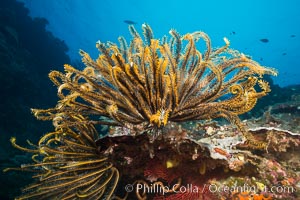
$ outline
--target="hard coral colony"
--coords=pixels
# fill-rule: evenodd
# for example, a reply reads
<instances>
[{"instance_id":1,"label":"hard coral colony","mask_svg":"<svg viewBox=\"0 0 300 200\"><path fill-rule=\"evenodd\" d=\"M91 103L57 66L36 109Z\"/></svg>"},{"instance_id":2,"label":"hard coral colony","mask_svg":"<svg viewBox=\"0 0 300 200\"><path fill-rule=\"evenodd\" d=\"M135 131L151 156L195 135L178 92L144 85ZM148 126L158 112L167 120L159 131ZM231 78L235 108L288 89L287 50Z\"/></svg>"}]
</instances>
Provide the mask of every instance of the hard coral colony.
<instances>
[{"instance_id":1,"label":"hard coral colony","mask_svg":"<svg viewBox=\"0 0 300 200\"><path fill-rule=\"evenodd\" d=\"M217 169L222 162L216 164L199 144L187 139L190 132L182 128L179 122L225 118L232 123L248 142L249 147L254 148L259 145L247 131L237 115L247 112L253 108L259 98L270 92L269 84L260 78L265 74L276 75L276 71L260 65L243 54L229 48L229 41L224 37L225 46L212 50L210 38L203 32L188 33L182 36L174 30L169 31L171 37L165 37L161 40L155 39L149 25L143 24L144 40L132 25L128 27L133 38L128 46L123 36L119 38L120 45L108 42L107 44L97 42L96 46L101 53L97 60L92 60L87 52L79 51L86 68L81 71L65 64L65 73L53 71L48 76L58 88L59 100L55 108L45 110L33 109L34 116L42 120L52 120L55 131L47 134L40 139L37 145L30 144L32 148L23 148L16 144L15 137L11 141L16 148L32 153L33 164L25 164L18 168L8 168L7 170L13 169L33 172L36 182L24 188L23 194L16 199L119 199L117 192L131 198L146 199L147 193L137 191L132 194L125 193L121 186L131 183L134 187L138 183L166 185L175 182L179 184L194 183L199 189L206 179L199 181L188 176L185 169L198 169L203 176L209 167ZM220 194L207 193L195 194L189 199L218 199ZM164 191L168 193L166 199L179 199L188 198L189 193L179 195L170 191ZM110 136L100 137L98 129L110 125ZM201 53L196 47L196 43L201 40L205 41L206 51ZM164 199L163 195L159 194L149 194L148 198ZM216 147L216 153L226 151ZM220 174L214 170L212 177Z\"/></svg>"}]
</instances>

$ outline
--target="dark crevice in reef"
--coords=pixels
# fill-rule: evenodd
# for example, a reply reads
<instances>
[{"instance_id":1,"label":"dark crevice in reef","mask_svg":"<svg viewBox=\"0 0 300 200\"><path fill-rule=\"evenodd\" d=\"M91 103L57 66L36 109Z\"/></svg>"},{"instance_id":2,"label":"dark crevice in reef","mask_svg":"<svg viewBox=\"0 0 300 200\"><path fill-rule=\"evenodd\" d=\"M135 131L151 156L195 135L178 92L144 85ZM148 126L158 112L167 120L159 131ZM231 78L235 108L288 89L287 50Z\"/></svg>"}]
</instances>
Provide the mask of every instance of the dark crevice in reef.
<instances>
[{"instance_id":1,"label":"dark crevice in reef","mask_svg":"<svg viewBox=\"0 0 300 200\"><path fill-rule=\"evenodd\" d=\"M41 135L52 130L51 122L45 122L37 121L31 113L30 108L47 108L55 105L57 100L56 89L48 78L48 73L52 70L61 70L64 63L71 63L67 54L68 48L64 42L59 39L54 37L51 32L46 30L47 20L42 18L37 18L33 19L28 15L29 11L25 8L23 4L14 0L1 0L0 7L0 77L1 83L0 92L1 96L0 105L0 139L1 143L0 150L0 161L1 165L0 182L1 186L0 199L12 199L16 194L20 194L20 186L24 186L28 178L16 174L15 178L9 174L3 174L2 169L8 166L19 165L20 160L28 163L28 158L21 152L13 148L9 141L10 137L16 136L21 144L25 142L27 138L34 143L39 139Z\"/></svg>"}]
</instances>

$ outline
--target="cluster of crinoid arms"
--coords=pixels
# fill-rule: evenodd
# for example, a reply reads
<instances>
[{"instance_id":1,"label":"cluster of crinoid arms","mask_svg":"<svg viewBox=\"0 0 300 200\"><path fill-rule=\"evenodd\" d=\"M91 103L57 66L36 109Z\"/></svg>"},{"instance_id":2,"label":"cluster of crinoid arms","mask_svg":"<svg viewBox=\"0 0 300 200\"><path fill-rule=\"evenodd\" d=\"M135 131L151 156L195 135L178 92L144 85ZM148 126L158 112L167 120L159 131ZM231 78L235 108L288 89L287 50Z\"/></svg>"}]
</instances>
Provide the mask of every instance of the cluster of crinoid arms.
<instances>
[{"instance_id":1,"label":"cluster of crinoid arms","mask_svg":"<svg viewBox=\"0 0 300 200\"><path fill-rule=\"evenodd\" d=\"M19 170L33 173L32 178L36 179L36 182L21 189L23 194L15 199L18 200L38 199L36 200L49 199L105 199L112 199L111 198L119 180L119 170L109 161L107 157L98 153L96 144L95 142L98 134L93 126L79 124L76 128L69 127L57 128L54 132L48 133L40 139L38 145L28 142L31 148L25 148L16 144L16 139L12 137L11 142L14 147L26 152L32 153L32 164L24 164L19 168L6 168L4 172L11 170Z\"/></svg>"},{"instance_id":2,"label":"cluster of crinoid arms","mask_svg":"<svg viewBox=\"0 0 300 200\"><path fill-rule=\"evenodd\" d=\"M268 83L259 79L264 74L276 74L275 70L261 66L244 55L229 48L229 41L224 37L225 46L212 50L210 38L203 32L195 32L181 36L174 30L170 31L171 38L164 37L162 40L154 39L153 33L149 25L143 24L144 41L132 25L130 31L133 37L129 46L123 37L119 38L120 45L112 43L103 44L99 41L96 45L102 54L94 61L85 51L79 51L87 68L81 71L65 64L65 73L54 71L49 74L50 78L58 87L58 94L61 99L55 109L45 110L34 110L35 115L41 119L51 119L58 115L70 124L75 122L72 116L82 116L80 123L106 124L126 127L132 129L139 127L139 130L152 129L159 129L164 126L170 121L176 122L211 119L220 117L224 117L237 126L242 132L244 131L237 115L247 112L253 108L258 98L267 94L270 90ZM197 42L202 40L206 46L206 51L202 53L196 48ZM258 83L262 91L257 92L254 86ZM95 116L99 116L103 120L99 120Z\"/></svg>"},{"instance_id":3,"label":"cluster of crinoid arms","mask_svg":"<svg viewBox=\"0 0 300 200\"><path fill-rule=\"evenodd\" d=\"M267 94L270 90L268 83L260 79L265 74L275 75L276 71L262 66L240 53L229 48L229 41L224 37L225 45L212 50L210 38L203 32L188 33L182 36L174 30L169 31L171 37L165 37L161 40L154 39L153 33L149 25L143 24L144 40L132 25L129 29L133 38L128 45L123 37L119 37L120 44L97 42L96 46L101 53L95 61L85 51L79 51L86 66L83 70L76 69L69 65L65 65L65 73L53 71L49 75L51 79L58 88L59 101L55 108L43 110L33 109L33 112L38 119L53 121L55 131L42 137L38 145L29 144L33 147L28 149L18 146L12 138L13 145L22 150L33 153L33 164L23 166L19 169L35 172L36 183L23 189L24 193L19 199L47 199L52 198L67 199L88 198L86 199L105 198L110 199L119 179L119 170L111 164L108 158L101 154L95 142L98 138L97 125L123 126L133 134L140 134L146 131L150 134L161 133L162 128L169 122L180 122L196 120L204 120L222 117L227 119L236 126L242 133L246 133L238 116L252 109L259 98ZM197 49L197 45L205 45L205 51L201 52Z\"/></svg>"}]
</instances>

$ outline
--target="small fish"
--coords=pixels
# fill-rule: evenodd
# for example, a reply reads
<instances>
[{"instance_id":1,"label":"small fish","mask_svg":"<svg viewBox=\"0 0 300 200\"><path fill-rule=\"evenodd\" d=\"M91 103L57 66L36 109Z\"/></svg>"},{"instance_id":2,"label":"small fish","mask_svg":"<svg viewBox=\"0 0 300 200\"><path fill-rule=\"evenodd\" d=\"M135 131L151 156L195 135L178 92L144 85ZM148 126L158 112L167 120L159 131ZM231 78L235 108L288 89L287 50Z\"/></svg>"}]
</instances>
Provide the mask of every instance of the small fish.
<instances>
[{"instance_id":1,"label":"small fish","mask_svg":"<svg viewBox=\"0 0 300 200\"><path fill-rule=\"evenodd\" d=\"M287 53L282 53L283 56L287 55Z\"/></svg>"},{"instance_id":2,"label":"small fish","mask_svg":"<svg viewBox=\"0 0 300 200\"><path fill-rule=\"evenodd\" d=\"M263 58L261 56L260 61L263 61Z\"/></svg>"},{"instance_id":3,"label":"small fish","mask_svg":"<svg viewBox=\"0 0 300 200\"><path fill-rule=\"evenodd\" d=\"M229 34L231 35L235 35L236 33L237 32L233 31Z\"/></svg>"},{"instance_id":4,"label":"small fish","mask_svg":"<svg viewBox=\"0 0 300 200\"><path fill-rule=\"evenodd\" d=\"M268 43L270 41L266 38L261 39L259 40L264 43Z\"/></svg>"},{"instance_id":5,"label":"small fish","mask_svg":"<svg viewBox=\"0 0 300 200\"><path fill-rule=\"evenodd\" d=\"M130 20L124 20L123 22L130 25L134 25L138 23Z\"/></svg>"},{"instance_id":6,"label":"small fish","mask_svg":"<svg viewBox=\"0 0 300 200\"><path fill-rule=\"evenodd\" d=\"M216 148L215 146L214 151L219 154L224 156L229 159L230 157L231 159L231 155L229 153L222 149L217 147Z\"/></svg>"},{"instance_id":7,"label":"small fish","mask_svg":"<svg viewBox=\"0 0 300 200\"><path fill-rule=\"evenodd\" d=\"M297 36L295 35L292 34L292 35L289 36L292 37L292 38Z\"/></svg>"}]
</instances>

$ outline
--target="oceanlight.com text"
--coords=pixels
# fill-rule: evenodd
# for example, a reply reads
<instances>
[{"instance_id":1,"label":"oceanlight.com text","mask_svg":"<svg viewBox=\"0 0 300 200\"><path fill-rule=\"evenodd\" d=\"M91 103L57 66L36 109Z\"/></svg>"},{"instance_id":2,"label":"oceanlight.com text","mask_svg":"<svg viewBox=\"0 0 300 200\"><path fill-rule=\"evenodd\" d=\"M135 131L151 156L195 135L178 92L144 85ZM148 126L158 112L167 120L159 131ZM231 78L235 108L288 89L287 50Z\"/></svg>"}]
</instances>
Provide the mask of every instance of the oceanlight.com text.
<instances>
[{"instance_id":1,"label":"oceanlight.com text","mask_svg":"<svg viewBox=\"0 0 300 200\"><path fill-rule=\"evenodd\" d=\"M166 186L161 183L145 184L138 183L135 185L129 184L125 186L126 192L130 192L135 191L141 194L160 194L164 195L168 193L203 193L207 192L214 193L240 193L245 192L254 194L259 193L271 193L275 194L288 193L292 193L297 192L295 188L291 186L276 186L259 188L255 185L251 185L245 184L241 186L230 186L222 185L222 186L214 184L205 184L201 187L191 184L183 185L175 184L171 186Z\"/></svg>"}]
</instances>

